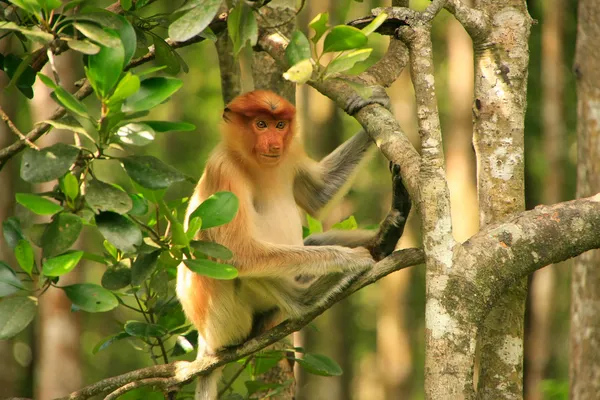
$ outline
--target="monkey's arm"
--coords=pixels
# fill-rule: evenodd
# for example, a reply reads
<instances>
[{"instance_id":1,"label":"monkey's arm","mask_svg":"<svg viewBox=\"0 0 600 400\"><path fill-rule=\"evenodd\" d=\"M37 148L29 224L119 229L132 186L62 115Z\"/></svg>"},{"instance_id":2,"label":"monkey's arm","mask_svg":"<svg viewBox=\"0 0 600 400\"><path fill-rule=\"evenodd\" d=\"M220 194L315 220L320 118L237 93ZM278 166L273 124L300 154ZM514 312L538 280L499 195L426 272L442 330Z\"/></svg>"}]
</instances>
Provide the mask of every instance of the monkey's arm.
<instances>
[{"instance_id":1,"label":"monkey's arm","mask_svg":"<svg viewBox=\"0 0 600 400\"><path fill-rule=\"evenodd\" d=\"M356 247L365 247L370 251L375 260L380 260L393 252L399 239L403 234L405 223L411 208L411 203L409 195L402 182L400 173L400 169L398 165L391 165L392 179L392 201L391 208L386 217L381 223L378 231L356 230L350 231L334 230L323 233L311 235L304 240L305 246L339 245L353 248Z\"/></svg>"},{"instance_id":2,"label":"monkey's arm","mask_svg":"<svg viewBox=\"0 0 600 400\"><path fill-rule=\"evenodd\" d=\"M367 153L373 143L366 132L362 130L351 138L318 163L307 157L298 168L294 184L294 193L297 203L308 213L315 216L338 194L343 194L343 188L355 171L357 166Z\"/></svg>"}]
</instances>

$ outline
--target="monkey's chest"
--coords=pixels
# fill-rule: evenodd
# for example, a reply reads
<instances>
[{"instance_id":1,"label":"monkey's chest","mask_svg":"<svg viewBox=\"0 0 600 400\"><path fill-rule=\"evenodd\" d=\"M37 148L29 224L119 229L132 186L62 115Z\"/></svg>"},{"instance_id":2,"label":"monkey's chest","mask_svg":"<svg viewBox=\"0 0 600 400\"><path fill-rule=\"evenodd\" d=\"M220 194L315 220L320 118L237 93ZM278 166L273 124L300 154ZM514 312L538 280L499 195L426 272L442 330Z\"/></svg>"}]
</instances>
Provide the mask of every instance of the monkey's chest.
<instances>
[{"instance_id":1,"label":"monkey's chest","mask_svg":"<svg viewBox=\"0 0 600 400\"><path fill-rule=\"evenodd\" d=\"M255 200L254 204L255 212L253 218L254 230L259 239L276 244L299 245L303 245L302 230L302 225L300 213L292 195L283 197L260 200Z\"/></svg>"}]
</instances>

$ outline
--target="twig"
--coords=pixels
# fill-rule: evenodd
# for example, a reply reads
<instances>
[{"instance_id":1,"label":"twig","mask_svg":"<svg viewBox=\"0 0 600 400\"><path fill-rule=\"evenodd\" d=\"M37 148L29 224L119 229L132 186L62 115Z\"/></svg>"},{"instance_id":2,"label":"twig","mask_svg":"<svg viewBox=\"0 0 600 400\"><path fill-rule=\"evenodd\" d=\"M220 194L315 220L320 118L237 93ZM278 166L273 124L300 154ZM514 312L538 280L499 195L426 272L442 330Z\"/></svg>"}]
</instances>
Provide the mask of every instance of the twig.
<instances>
[{"instance_id":1,"label":"twig","mask_svg":"<svg viewBox=\"0 0 600 400\"><path fill-rule=\"evenodd\" d=\"M433 0L431 3L422 14L422 19L425 21L432 21L437 14L441 11L441 9L445 7L448 0Z\"/></svg>"},{"instance_id":2,"label":"twig","mask_svg":"<svg viewBox=\"0 0 600 400\"><path fill-rule=\"evenodd\" d=\"M253 358L254 357L248 357L244 363L241 367L229 380L219 392L218 391L217 399L222 397L235 381L241 374L242 373Z\"/></svg>"},{"instance_id":3,"label":"twig","mask_svg":"<svg viewBox=\"0 0 600 400\"><path fill-rule=\"evenodd\" d=\"M38 147L33 143L16 127L4 110L0 106L0 115L1 119L5 122L10 130L16 135L28 146L36 150L39 150L39 147Z\"/></svg>"},{"instance_id":4,"label":"twig","mask_svg":"<svg viewBox=\"0 0 600 400\"><path fill-rule=\"evenodd\" d=\"M151 387L157 390L164 390L169 388L177 384L173 379L163 378L150 378L137 381L131 382L115 390L105 397L104 400L115 400L120 396L130 391L140 387Z\"/></svg>"}]
</instances>

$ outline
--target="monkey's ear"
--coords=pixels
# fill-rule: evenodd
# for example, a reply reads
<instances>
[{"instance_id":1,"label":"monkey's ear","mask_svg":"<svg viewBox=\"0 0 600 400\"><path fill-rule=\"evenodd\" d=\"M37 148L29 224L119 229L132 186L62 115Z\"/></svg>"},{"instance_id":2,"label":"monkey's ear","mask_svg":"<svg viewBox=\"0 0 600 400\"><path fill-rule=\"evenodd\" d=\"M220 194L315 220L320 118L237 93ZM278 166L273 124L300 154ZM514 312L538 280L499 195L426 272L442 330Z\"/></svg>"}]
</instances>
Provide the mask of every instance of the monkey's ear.
<instances>
[{"instance_id":1,"label":"monkey's ear","mask_svg":"<svg viewBox=\"0 0 600 400\"><path fill-rule=\"evenodd\" d=\"M232 111L227 107L224 110L222 117L225 122L230 122L230 119L227 114Z\"/></svg>"}]
</instances>

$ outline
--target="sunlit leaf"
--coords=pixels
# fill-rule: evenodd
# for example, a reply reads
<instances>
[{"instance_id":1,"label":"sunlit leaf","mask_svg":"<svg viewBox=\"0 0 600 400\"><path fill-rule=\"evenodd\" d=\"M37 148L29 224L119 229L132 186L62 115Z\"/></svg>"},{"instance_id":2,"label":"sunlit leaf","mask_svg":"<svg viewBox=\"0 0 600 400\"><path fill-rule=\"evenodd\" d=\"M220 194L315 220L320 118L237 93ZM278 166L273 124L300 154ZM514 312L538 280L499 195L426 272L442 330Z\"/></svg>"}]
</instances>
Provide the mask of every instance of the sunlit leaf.
<instances>
[{"instance_id":1,"label":"sunlit leaf","mask_svg":"<svg viewBox=\"0 0 600 400\"><path fill-rule=\"evenodd\" d=\"M68 199L72 200L76 199L79 194L79 182L75 176L70 173L66 173L63 177L59 179L60 188L65 195Z\"/></svg>"},{"instance_id":2,"label":"sunlit leaf","mask_svg":"<svg viewBox=\"0 0 600 400\"><path fill-rule=\"evenodd\" d=\"M316 44L323 35L329 28L328 21L329 17L328 13L320 13L309 23L309 27L315 31L315 35L311 39L312 42Z\"/></svg>"},{"instance_id":3,"label":"sunlit leaf","mask_svg":"<svg viewBox=\"0 0 600 400\"><path fill-rule=\"evenodd\" d=\"M371 34L385 22L388 16L386 13L382 12L372 21L368 25L361 29L362 32L367 36Z\"/></svg>"},{"instance_id":4,"label":"sunlit leaf","mask_svg":"<svg viewBox=\"0 0 600 400\"><path fill-rule=\"evenodd\" d=\"M41 30L37 27L27 28L29 27L20 26L12 22L0 21L0 30L11 30L18 31L24 35L32 39L44 42L48 42L52 41L55 37L51 34Z\"/></svg>"},{"instance_id":5,"label":"sunlit leaf","mask_svg":"<svg viewBox=\"0 0 600 400\"><path fill-rule=\"evenodd\" d=\"M361 49L352 51L337 58L327 65L326 76L336 73L342 72L347 70L353 67L357 63L366 60L372 52L372 49Z\"/></svg>"},{"instance_id":6,"label":"sunlit leaf","mask_svg":"<svg viewBox=\"0 0 600 400\"><path fill-rule=\"evenodd\" d=\"M312 62L309 60L304 60L294 65L286 71L283 75L284 78L292 82L300 84L306 83L312 76L313 68Z\"/></svg>"},{"instance_id":7,"label":"sunlit leaf","mask_svg":"<svg viewBox=\"0 0 600 400\"><path fill-rule=\"evenodd\" d=\"M119 303L116 297L109 291L96 284L86 283L81 284L76 284L62 287L67 296L78 309L92 313L109 311L117 307Z\"/></svg>"},{"instance_id":8,"label":"sunlit leaf","mask_svg":"<svg viewBox=\"0 0 600 400\"><path fill-rule=\"evenodd\" d=\"M140 84L140 88L137 92L127 99L124 105L123 110L127 112L131 112L148 110L160 104L174 94L182 85L182 81L178 79L165 77L153 77L142 80Z\"/></svg>"},{"instance_id":9,"label":"sunlit leaf","mask_svg":"<svg viewBox=\"0 0 600 400\"><path fill-rule=\"evenodd\" d=\"M67 45L72 49L81 53L88 55L92 55L96 54L100 51L101 47L89 41L85 40L68 40Z\"/></svg>"},{"instance_id":10,"label":"sunlit leaf","mask_svg":"<svg viewBox=\"0 0 600 400\"><path fill-rule=\"evenodd\" d=\"M307 214L306 216L309 230L311 234L323 232L323 227L320 221Z\"/></svg>"},{"instance_id":11,"label":"sunlit leaf","mask_svg":"<svg viewBox=\"0 0 600 400\"><path fill-rule=\"evenodd\" d=\"M15 196L17 202L30 210L35 213L39 215L52 215L58 212L63 210L63 207L58 204L38 195L25 193L17 193Z\"/></svg>"},{"instance_id":12,"label":"sunlit leaf","mask_svg":"<svg viewBox=\"0 0 600 400\"><path fill-rule=\"evenodd\" d=\"M119 80L124 62L125 55L123 46L116 32L107 30L104 32L116 39L117 44L109 47L103 45L98 53L87 57L87 62L86 75L92 86L101 98L106 98L115 86Z\"/></svg>"},{"instance_id":13,"label":"sunlit leaf","mask_svg":"<svg viewBox=\"0 0 600 400\"><path fill-rule=\"evenodd\" d=\"M14 249L14 254L20 267L29 275L31 276L32 271L35 263L35 259L33 249L29 241L23 239L18 242L16 247Z\"/></svg>"},{"instance_id":14,"label":"sunlit leaf","mask_svg":"<svg viewBox=\"0 0 600 400\"><path fill-rule=\"evenodd\" d=\"M256 45L258 38L258 25L253 12L249 5L244 1L239 1L229 15L227 22L228 32L233 44L234 55L239 54L240 50L248 44L252 46Z\"/></svg>"},{"instance_id":15,"label":"sunlit leaf","mask_svg":"<svg viewBox=\"0 0 600 400\"><path fill-rule=\"evenodd\" d=\"M44 275L49 276L61 276L69 272L75 268L81 259L83 255L83 251L72 251L61 255L46 259L43 263L42 271Z\"/></svg>"},{"instance_id":16,"label":"sunlit leaf","mask_svg":"<svg viewBox=\"0 0 600 400\"><path fill-rule=\"evenodd\" d=\"M86 106L82 103L72 94L67 91L62 87L58 86L55 91L51 93L51 97L58 103L65 108L73 113L83 117L88 117Z\"/></svg>"},{"instance_id":17,"label":"sunlit leaf","mask_svg":"<svg viewBox=\"0 0 600 400\"><path fill-rule=\"evenodd\" d=\"M226 280L234 279L238 276L238 272L236 268L230 265L217 263L217 262L206 259L187 259L183 262L189 269L198 274L210 277L210 278Z\"/></svg>"},{"instance_id":18,"label":"sunlit leaf","mask_svg":"<svg viewBox=\"0 0 600 400\"><path fill-rule=\"evenodd\" d=\"M120 141L126 144L138 146L144 146L151 143L155 137L155 132L150 126L143 123L134 122L122 126L117 130L116 135Z\"/></svg>"},{"instance_id":19,"label":"sunlit leaf","mask_svg":"<svg viewBox=\"0 0 600 400\"><path fill-rule=\"evenodd\" d=\"M12 297L3 299L0 303L0 340L5 340L14 336L26 328L33 319L37 310L37 301L31 297L22 297Z\"/></svg>"},{"instance_id":20,"label":"sunlit leaf","mask_svg":"<svg viewBox=\"0 0 600 400\"><path fill-rule=\"evenodd\" d=\"M117 85L112 95L109 100L109 103L117 103L123 101L134 94L139 90L140 86L140 81L138 76L134 75L129 72L127 72L121 79Z\"/></svg>"},{"instance_id":21,"label":"sunlit leaf","mask_svg":"<svg viewBox=\"0 0 600 400\"><path fill-rule=\"evenodd\" d=\"M118 35L106 30L102 27L93 23L81 22L76 22L72 24L84 35L93 41L107 48L118 47L123 47L122 43Z\"/></svg>"},{"instance_id":22,"label":"sunlit leaf","mask_svg":"<svg viewBox=\"0 0 600 400\"><path fill-rule=\"evenodd\" d=\"M336 26L329 32L325 38L323 51L324 53L357 49L366 45L368 40L366 35L361 31L354 27L343 25Z\"/></svg>"},{"instance_id":23,"label":"sunlit leaf","mask_svg":"<svg viewBox=\"0 0 600 400\"><path fill-rule=\"evenodd\" d=\"M354 216L351 216L346 219L333 225L330 229L349 230L353 230L357 229L358 225L356 220Z\"/></svg>"},{"instance_id":24,"label":"sunlit leaf","mask_svg":"<svg viewBox=\"0 0 600 400\"><path fill-rule=\"evenodd\" d=\"M237 213L239 206L239 201L235 194L228 192L217 192L209 197L196 208L190 215L190 219L197 217L202 218L202 229L206 229L225 224L231 221Z\"/></svg>"}]
</instances>

